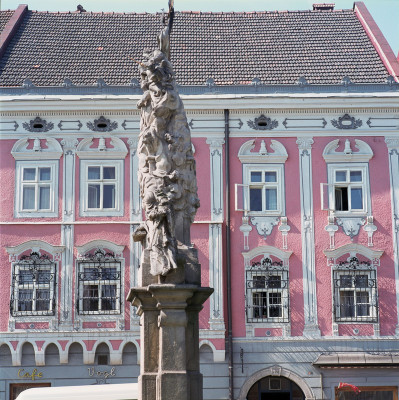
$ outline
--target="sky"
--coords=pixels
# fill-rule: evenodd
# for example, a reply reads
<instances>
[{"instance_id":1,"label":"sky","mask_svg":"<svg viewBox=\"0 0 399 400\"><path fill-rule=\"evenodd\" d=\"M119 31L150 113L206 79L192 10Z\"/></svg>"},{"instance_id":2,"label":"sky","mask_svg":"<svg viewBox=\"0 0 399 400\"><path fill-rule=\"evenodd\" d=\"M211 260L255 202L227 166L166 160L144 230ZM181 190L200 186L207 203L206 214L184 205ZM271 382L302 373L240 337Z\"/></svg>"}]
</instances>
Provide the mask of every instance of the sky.
<instances>
[{"instance_id":1,"label":"sky","mask_svg":"<svg viewBox=\"0 0 399 400\"><path fill-rule=\"evenodd\" d=\"M15 9L20 3L28 4L29 9L43 11L75 11L78 4L82 4L87 11L99 12L103 11L128 12L160 12L163 8L167 8L168 0L46 0L0 0L0 9ZM175 10L181 11L185 10L202 11L254 11L295 10L303 10L312 9L312 3L329 3L329 0L225 0L174 0L175 6ZM363 0L391 47L397 57L399 50L399 0ZM353 1L349 0L335 0L335 9L349 9L353 8Z\"/></svg>"}]
</instances>

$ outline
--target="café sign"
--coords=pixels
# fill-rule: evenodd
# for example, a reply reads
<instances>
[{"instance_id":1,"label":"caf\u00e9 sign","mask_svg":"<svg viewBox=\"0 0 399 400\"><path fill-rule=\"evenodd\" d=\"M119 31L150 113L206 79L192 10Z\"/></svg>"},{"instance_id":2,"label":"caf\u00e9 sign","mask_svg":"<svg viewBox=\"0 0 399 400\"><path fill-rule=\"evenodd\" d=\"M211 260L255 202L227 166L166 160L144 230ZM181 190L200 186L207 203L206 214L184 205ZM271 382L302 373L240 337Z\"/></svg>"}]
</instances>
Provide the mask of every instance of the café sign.
<instances>
[{"instance_id":1,"label":"caf\u00e9 sign","mask_svg":"<svg viewBox=\"0 0 399 400\"><path fill-rule=\"evenodd\" d=\"M32 371L33 372L29 372L24 369L19 369L18 372L18 378L23 379L28 379L34 381L39 378L42 378L43 376L43 372L39 372L35 367Z\"/></svg>"}]
</instances>

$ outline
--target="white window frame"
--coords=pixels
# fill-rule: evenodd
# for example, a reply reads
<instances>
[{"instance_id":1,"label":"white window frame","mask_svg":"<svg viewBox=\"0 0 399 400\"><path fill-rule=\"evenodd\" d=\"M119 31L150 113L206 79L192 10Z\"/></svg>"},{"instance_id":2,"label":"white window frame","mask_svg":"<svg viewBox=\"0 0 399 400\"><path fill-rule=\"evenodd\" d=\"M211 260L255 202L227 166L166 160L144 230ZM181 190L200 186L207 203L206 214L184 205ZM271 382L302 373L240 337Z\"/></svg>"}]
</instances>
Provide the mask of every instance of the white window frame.
<instances>
[{"instance_id":1,"label":"white window frame","mask_svg":"<svg viewBox=\"0 0 399 400\"><path fill-rule=\"evenodd\" d=\"M39 283L32 280L32 283L26 284L19 284L15 282L12 288L13 292L13 310L12 317L17 318L27 316L54 316L57 310L53 310L53 301L56 300L56 292L55 290L57 286L53 282L45 283ZM50 300L49 309L44 311L36 311L36 291L41 289L48 289L50 292L49 296ZM18 307L20 291L27 289L33 291L32 300L32 311L19 311ZM13 263L13 278L16 276L20 276L20 270L28 270L30 266L18 263ZM57 263L53 262L50 264L39 267L38 270L49 270L56 280L57 268Z\"/></svg>"},{"instance_id":2,"label":"white window frame","mask_svg":"<svg viewBox=\"0 0 399 400\"><path fill-rule=\"evenodd\" d=\"M285 215L285 194L284 187L285 189L284 176L284 164L243 164L243 185L236 184L236 209L237 209L238 191L238 187L242 186L242 192L244 209L243 210L248 216L278 216ZM257 187L262 188L262 211L250 211L250 187ZM277 182L259 182L259 184L251 184L251 172L261 172L263 177L265 172L276 172L276 176ZM266 210L266 190L269 186L277 189L277 210Z\"/></svg>"},{"instance_id":3,"label":"white window frame","mask_svg":"<svg viewBox=\"0 0 399 400\"><path fill-rule=\"evenodd\" d=\"M336 309L335 323L344 323L342 322L356 323L361 322L374 323L378 322L378 304L374 306L372 303L373 300L378 301L377 292L378 283L376 272L375 270L370 270L356 269L356 272L363 275L367 275L368 281L372 279L372 271L375 275L375 287L354 287L356 286L337 288L333 286L334 305ZM352 292L355 293L353 297L354 301L353 308L354 306L355 316L341 317L340 313L341 307L341 292ZM369 307L370 313L366 316L357 316L357 293L368 293L369 297ZM349 276L354 270L343 270L333 269L333 282L343 276Z\"/></svg>"},{"instance_id":4,"label":"white window frame","mask_svg":"<svg viewBox=\"0 0 399 400\"><path fill-rule=\"evenodd\" d=\"M249 281L252 280L256 276L263 276L267 279L267 272L263 272L254 270L254 271L247 270L246 279L246 301L249 306L247 309L248 316L246 317L247 323L258 325L264 323L280 323L282 324L289 323L289 297L288 270L281 269L277 270L273 270L272 276L281 276L281 282L285 282L287 283L286 287L276 288L257 288L249 287ZM253 293L265 293L267 297L267 310L268 316L270 311L269 296L270 293L281 293L281 302L279 305L281 308L281 317L271 317L269 316L265 317L255 316L255 309L253 299Z\"/></svg>"},{"instance_id":5,"label":"white window frame","mask_svg":"<svg viewBox=\"0 0 399 400\"><path fill-rule=\"evenodd\" d=\"M33 161L18 160L16 163L16 179L15 218L21 218L26 217L30 218L51 217L58 217L58 174L59 164L58 160L49 160L41 161L37 160ZM35 208L31 210L27 210L23 209L23 186L35 186ZM49 209L38 209L39 195L39 187L43 185L49 186L50 190ZM40 183L38 174L39 168L50 168L51 173L51 177L50 181L42 184ZM24 182L23 177L23 172L25 168L36 169L36 177L35 181L28 181Z\"/></svg>"},{"instance_id":6,"label":"white window frame","mask_svg":"<svg viewBox=\"0 0 399 400\"><path fill-rule=\"evenodd\" d=\"M124 190L124 186L123 182L124 178L124 171L123 169L124 165L123 160L95 160L92 159L88 160L80 160L80 216L124 216L124 204L123 200ZM109 181L115 184L115 208L104 208L92 209L88 208L88 167L99 167L103 170L103 167L115 167L115 180ZM103 185L104 181L99 182Z\"/></svg>"},{"instance_id":7,"label":"white window frame","mask_svg":"<svg viewBox=\"0 0 399 400\"><path fill-rule=\"evenodd\" d=\"M339 217L350 216L363 216L371 214L371 200L369 180L369 168L368 163L338 163L334 164L328 164L328 189L329 209L334 211L335 216ZM335 187L348 187L348 210L335 210ZM362 189L363 209L351 209L350 206L351 199L350 188L353 187L361 187ZM362 171L362 182L356 182L350 183L350 171ZM347 182L336 182L336 171L347 171ZM321 189L323 193L323 188L321 188Z\"/></svg>"},{"instance_id":8,"label":"white window frame","mask_svg":"<svg viewBox=\"0 0 399 400\"><path fill-rule=\"evenodd\" d=\"M85 281L81 280L78 280L78 297L77 301L79 302L79 317L87 317L99 315L120 315L122 311L121 309L122 273L122 262L119 260L115 262L111 261L110 264L114 263L117 268L120 276L119 280L112 280L98 279ZM102 298L101 294L103 285L116 285L116 298L120 300L116 302L116 308L113 310L102 310L101 307ZM98 288L98 311L84 310L83 304L84 300L83 293L84 295L84 285L96 285ZM85 264L84 260L78 260L78 274L84 273L85 268ZM87 265L86 268L94 268Z\"/></svg>"}]
</instances>

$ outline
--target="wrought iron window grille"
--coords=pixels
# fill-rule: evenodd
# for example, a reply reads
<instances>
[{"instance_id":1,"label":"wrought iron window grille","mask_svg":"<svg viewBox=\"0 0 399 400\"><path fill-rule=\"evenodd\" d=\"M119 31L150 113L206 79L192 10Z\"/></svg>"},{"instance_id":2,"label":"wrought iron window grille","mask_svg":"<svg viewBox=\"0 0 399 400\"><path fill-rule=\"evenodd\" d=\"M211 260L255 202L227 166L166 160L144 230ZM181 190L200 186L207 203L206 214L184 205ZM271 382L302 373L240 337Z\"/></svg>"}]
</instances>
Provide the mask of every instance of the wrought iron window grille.
<instances>
[{"instance_id":1,"label":"wrought iron window grille","mask_svg":"<svg viewBox=\"0 0 399 400\"><path fill-rule=\"evenodd\" d=\"M13 317L25 316L40 316L55 315L56 305L56 264L45 254L41 255L35 251L30 254L21 256L19 261L13 265L12 286L10 304L10 312Z\"/></svg>"},{"instance_id":2,"label":"wrought iron window grille","mask_svg":"<svg viewBox=\"0 0 399 400\"><path fill-rule=\"evenodd\" d=\"M87 253L78 263L78 295L77 310L78 314L83 315L114 314L121 314L121 262L116 258L114 253L106 252L102 249L98 249L91 253Z\"/></svg>"},{"instance_id":3,"label":"wrought iron window grille","mask_svg":"<svg viewBox=\"0 0 399 400\"><path fill-rule=\"evenodd\" d=\"M370 261L360 261L357 257L353 257L346 261L337 264L333 271L334 299L334 317L336 322L367 322L374 323L378 322L378 302L377 285L376 270L372 268Z\"/></svg>"},{"instance_id":4,"label":"wrought iron window grille","mask_svg":"<svg viewBox=\"0 0 399 400\"><path fill-rule=\"evenodd\" d=\"M265 257L261 261L252 263L250 268L246 269L246 290L245 303L247 322L275 322L284 323L289 322L289 296L288 269L284 267L282 261L272 261L269 257Z\"/></svg>"}]
</instances>

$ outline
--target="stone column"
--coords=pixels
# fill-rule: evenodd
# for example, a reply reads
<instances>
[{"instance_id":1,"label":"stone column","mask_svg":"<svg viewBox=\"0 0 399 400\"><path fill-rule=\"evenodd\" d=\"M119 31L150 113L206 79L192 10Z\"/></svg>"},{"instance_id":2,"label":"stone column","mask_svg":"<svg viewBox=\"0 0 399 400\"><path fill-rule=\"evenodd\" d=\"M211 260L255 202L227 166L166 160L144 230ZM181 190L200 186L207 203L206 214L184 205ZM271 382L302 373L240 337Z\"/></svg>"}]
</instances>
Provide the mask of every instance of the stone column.
<instances>
[{"instance_id":1,"label":"stone column","mask_svg":"<svg viewBox=\"0 0 399 400\"><path fill-rule=\"evenodd\" d=\"M145 287L131 289L127 300L137 307L141 320L141 370L139 378L139 400L202 400L202 375L199 369L199 330L198 315L204 302L212 293L213 289L190 284L167 284L151 284Z\"/></svg>"},{"instance_id":2,"label":"stone column","mask_svg":"<svg viewBox=\"0 0 399 400\"><path fill-rule=\"evenodd\" d=\"M137 313L140 317L140 323L141 327L140 332L140 376L138 377L139 397L142 400L154 400L153 394L156 392L156 382L158 370L159 336L158 322L159 312L156 299L153 298L151 293L145 288L137 288L131 291L128 295L134 297L127 300L132 302L132 305L137 307Z\"/></svg>"}]
</instances>

